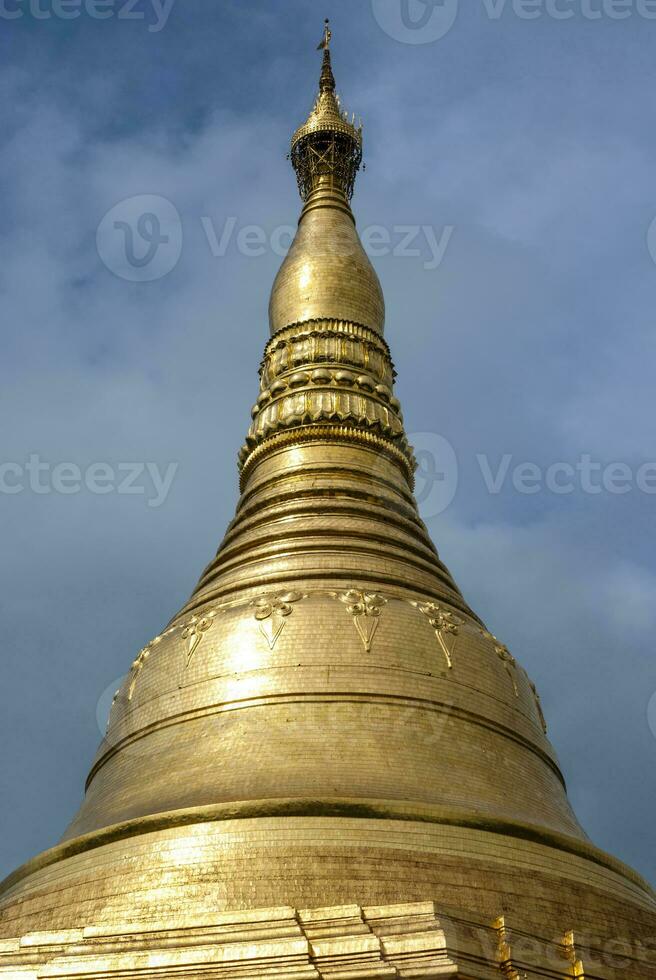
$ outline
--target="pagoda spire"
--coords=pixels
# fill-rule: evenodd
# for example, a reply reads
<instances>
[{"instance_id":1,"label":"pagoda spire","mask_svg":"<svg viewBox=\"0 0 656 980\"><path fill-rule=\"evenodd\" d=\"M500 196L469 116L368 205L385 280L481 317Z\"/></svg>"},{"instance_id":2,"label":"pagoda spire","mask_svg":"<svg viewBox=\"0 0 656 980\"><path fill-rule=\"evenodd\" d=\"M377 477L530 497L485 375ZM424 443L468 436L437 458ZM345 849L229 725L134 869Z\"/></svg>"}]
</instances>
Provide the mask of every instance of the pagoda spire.
<instances>
[{"instance_id":1,"label":"pagoda spire","mask_svg":"<svg viewBox=\"0 0 656 980\"><path fill-rule=\"evenodd\" d=\"M332 68L330 51L327 46L324 50L322 68L320 79L320 93L335 92L336 88L336 84Z\"/></svg>"},{"instance_id":2,"label":"pagoda spire","mask_svg":"<svg viewBox=\"0 0 656 980\"><path fill-rule=\"evenodd\" d=\"M273 285L269 308L270 330L274 334L294 323L323 319L355 323L379 334L383 333L385 311L383 293L377 276L358 236L350 203L362 157L362 128L341 109L331 65L330 43L332 35L326 21L324 38L319 46L323 51L323 63L318 92L310 116L292 135L290 158L297 177L299 191L304 204L296 237Z\"/></svg>"},{"instance_id":3,"label":"pagoda spire","mask_svg":"<svg viewBox=\"0 0 656 980\"><path fill-rule=\"evenodd\" d=\"M325 23L324 36L321 42L318 46L318 50L323 50L323 58L322 69L320 79L320 93L330 92L334 92L336 87L335 79L332 70L330 51L330 44L332 37L332 32L329 25L330 23L327 17Z\"/></svg>"}]
</instances>

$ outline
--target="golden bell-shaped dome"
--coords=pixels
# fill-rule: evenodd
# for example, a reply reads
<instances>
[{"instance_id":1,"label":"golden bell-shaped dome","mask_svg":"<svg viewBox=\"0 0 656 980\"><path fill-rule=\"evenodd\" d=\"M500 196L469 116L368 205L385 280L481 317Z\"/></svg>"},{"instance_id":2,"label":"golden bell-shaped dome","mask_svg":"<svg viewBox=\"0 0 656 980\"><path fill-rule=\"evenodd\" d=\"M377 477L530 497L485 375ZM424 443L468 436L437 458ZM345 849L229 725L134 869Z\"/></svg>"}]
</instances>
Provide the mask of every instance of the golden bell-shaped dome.
<instances>
[{"instance_id":1,"label":"golden bell-shaped dome","mask_svg":"<svg viewBox=\"0 0 656 980\"><path fill-rule=\"evenodd\" d=\"M296 322L327 318L357 323L383 334L385 311L383 294L378 277L360 241L346 198L328 186L319 186L311 195L303 212L293 244L278 273L272 289L269 308L270 329L273 334Z\"/></svg>"}]
</instances>

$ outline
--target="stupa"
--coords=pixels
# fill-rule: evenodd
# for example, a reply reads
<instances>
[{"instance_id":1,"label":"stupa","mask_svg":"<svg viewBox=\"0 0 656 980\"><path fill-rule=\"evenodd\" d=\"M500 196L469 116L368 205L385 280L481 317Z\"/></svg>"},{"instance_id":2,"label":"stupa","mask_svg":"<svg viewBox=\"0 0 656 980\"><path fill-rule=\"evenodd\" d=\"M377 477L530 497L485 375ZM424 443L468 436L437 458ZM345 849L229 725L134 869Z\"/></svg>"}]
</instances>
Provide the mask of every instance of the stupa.
<instances>
[{"instance_id":1,"label":"stupa","mask_svg":"<svg viewBox=\"0 0 656 980\"><path fill-rule=\"evenodd\" d=\"M327 25L318 97L308 119L292 136L291 155L303 204L296 237L273 285L259 390L239 462L241 493L235 518L187 604L137 656L112 708L108 731L90 771L84 803L60 843L15 872L0 888L0 977L133 978L436 978L656 978L656 897L645 880L591 843L572 811L535 687L514 656L469 607L431 540L413 498L414 461L394 387L395 373L384 333L384 300L379 280L359 240L350 202L362 156L362 132L336 97Z\"/></svg>"}]
</instances>

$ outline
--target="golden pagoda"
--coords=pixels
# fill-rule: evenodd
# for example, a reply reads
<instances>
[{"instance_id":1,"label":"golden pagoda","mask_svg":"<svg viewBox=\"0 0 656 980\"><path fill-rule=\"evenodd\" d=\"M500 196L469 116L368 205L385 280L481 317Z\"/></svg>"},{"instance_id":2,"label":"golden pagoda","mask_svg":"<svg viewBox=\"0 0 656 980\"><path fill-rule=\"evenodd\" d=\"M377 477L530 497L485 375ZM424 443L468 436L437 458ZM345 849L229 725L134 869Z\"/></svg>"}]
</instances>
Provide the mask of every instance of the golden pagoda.
<instances>
[{"instance_id":1,"label":"golden pagoda","mask_svg":"<svg viewBox=\"0 0 656 980\"><path fill-rule=\"evenodd\" d=\"M431 541L413 498L414 461L394 387L395 372L384 335L384 303L380 283L358 237L350 201L362 154L362 130L344 113L336 97L327 24L319 92L308 121L294 133L290 152L303 202L296 238L274 282L269 308L270 334L260 369L260 388L240 460L241 497L226 536L186 605L138 655L113 705L108 728L89 775L84 803L60 843L13 873L0 888L0 978L274 978L354 980L358 978L656 978L656 897L645 880L589 842L570 806L535 687L513 655L469 607Z\"/></svg>"}]
</instances>

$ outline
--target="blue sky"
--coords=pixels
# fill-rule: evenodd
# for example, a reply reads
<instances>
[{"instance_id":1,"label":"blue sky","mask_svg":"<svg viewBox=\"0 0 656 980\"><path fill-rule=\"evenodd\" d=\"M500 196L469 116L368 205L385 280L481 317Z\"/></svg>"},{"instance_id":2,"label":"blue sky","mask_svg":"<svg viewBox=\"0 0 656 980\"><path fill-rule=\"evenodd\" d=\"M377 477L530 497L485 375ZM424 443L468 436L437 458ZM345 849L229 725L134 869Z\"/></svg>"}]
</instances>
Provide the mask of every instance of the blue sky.
<instances>
[{"instance_id":1,"label":"blue sky","mask_svg":"<svg viewBox=\"0 0 656 980\"><path fill-rule=\"evenodd\" d=\"M23 468L34 455L51 468L36 486L0 495L4 560L0 571L5 655L0 701L0 874L55 842L79 804L86 772L100 737L97 704L188 595L231 519L237 497L236 457L257 392L257 367L267 335L267 296L280 259L276 242L300 211L294 177L285 159L290 133L309 111L316 85L322 18L332 17L335 73L345 106L364 118L366 166L353 201L359 224L390 239L375 261L388 300L387 337L394 353L406 423L424 460L447 440L449 507L419 473L419 494L432 535L470 602L536 680L578 815L594 840L656 880L653 804L656 793L656 559L654 555L654 398L656 271L647 240L656 211L655 21L648 0L621 6L609 0L559 0L530 8L499 0L448 0L433 7L417 0L236 3L199 0L107 4L60 7L52 0L5 0L0 6L1 296L3 351L0 369L3 439L0 462ZM143 195L171 202L181 225L161 224L181 253L169 272L151 281L127 281L98 229L108 210L129 220ZM51 470L56 464L120 466L140 461L176 469L170 490L160 502L147 472L138 479L144 493L55 492ZM417 233L409 256L399 247L406 227L428 228L446 247L436 268L427 233ZM581 473L586 457L594 468L593 493ZM19 482L18 471L4 469L6 484Z\"/></svg>"}]
</instances>

